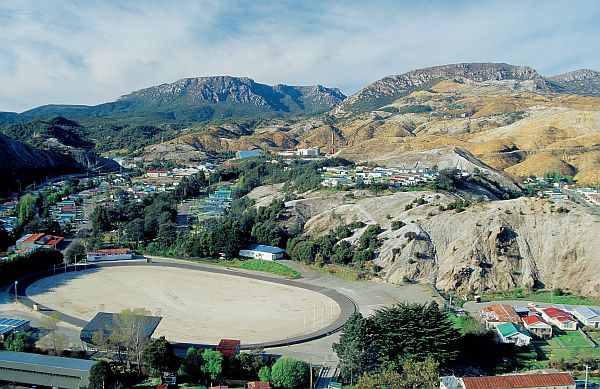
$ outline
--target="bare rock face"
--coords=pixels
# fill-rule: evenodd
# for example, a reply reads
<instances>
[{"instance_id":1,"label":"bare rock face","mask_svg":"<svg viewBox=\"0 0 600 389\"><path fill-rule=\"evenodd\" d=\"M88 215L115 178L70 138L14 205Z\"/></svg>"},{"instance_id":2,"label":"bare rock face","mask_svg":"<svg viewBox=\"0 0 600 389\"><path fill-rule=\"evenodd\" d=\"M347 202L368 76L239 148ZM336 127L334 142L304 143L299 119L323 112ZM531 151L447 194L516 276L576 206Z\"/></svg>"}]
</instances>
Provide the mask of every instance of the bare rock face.
<instances>
[{"instance_id":1,"label":"bare rock face","mask_svg":"<svg viewBox=\"0 0 600 389\"><path fill-rule=\"evenodd\" d=\"M555 76L549 78L550 82L557 86L561 92L595 96L600 96L600 72L587 69L582 69Z\"/></svg>"},{"instance_id":2,"label":"bare rock face","mask_svg":"<svg viewBox=\"0 0 600 389\"><path fill-rule=\"evenodd\" d=\"M551 90L549 83L532 68L525 66L517 66L499 63L462 63L445 65L413 70L403 74L387 76L367 86L345 100L340 106L340 111L352 111L378 108L404 95L421 87L436 83L442 80L459 77L478 82L486 81L515 80L523 81L528 80L534 81L537 89L545 91Z\"/></svg>"},{"instance_id":3,"label":"bare rock face","mask_svg":"<svg viewBox=\"0 0 600 389\"><path fill-rule=\"evenodd\" d=\"M462 213L451 210L440 210L455 199L450 195L430 192L409 192L376 196L355 190L353 197L341 193L326 195L317 192L304 195L304 199L291 201L285 205L303 218L306 234L318 237L337 225L360 221L366 224L378 224L385 230L378 236L382 243L378 249L376 262L382 269L379 275L389 283L402 283L412 281L435 284L441 290L468 293L508 290L516 287L559 288L578 294L597 296L600 289L600 261L596 255L600 250L600 241L597 237L600 230L600 216L590 214L586 208L573 204L561 204L546 200L523 197L517 199L483 202L467 207ZM398 220L406 223L401 229L391 230L391 223ZM359 229L348 239L351 243L357 241L364 229ZM413 200L423 197L425 204L416 206Z\"/></svg>"}]
</instances>

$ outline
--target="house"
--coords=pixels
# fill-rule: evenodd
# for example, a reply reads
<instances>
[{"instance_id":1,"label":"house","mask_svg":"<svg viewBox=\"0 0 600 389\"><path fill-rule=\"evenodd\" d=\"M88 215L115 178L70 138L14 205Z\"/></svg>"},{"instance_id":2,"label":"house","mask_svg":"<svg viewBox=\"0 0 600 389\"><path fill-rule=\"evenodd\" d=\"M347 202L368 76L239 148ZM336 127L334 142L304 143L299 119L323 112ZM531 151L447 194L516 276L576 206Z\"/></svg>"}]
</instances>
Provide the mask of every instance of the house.
<instances>
[{"instance_id":1,"label":"house","mask_svg":"<svg viewBox=\"0 0 600 389\"><path fill-rule=\"evenodd\" d=\"M539 310L544 320L562 330L577 330L577 321L571 315L564 311L553 307Z\"/></svg>"},{"instance_id":2,"label":"house","mask_svg":"<svg viewBox=\"0 0 600 389\"><path fill-rule=\"evenodd\" d=\"M522 319L525 327L531 334L539 338L547 339L552 337L552 326L545 321L541 318L536 315L531 315L525 317Z\"/></svg>"},{"instance_id":3,"label":"house","mask_svg":"<svg viewBox=\"0 0 600 389\"><path fill-rule=\"evenodd\" d=\"M260 150L241 150L237 152L236 153L236 158L239 159L244 159L249 158L260 157L261 155Z\"/></svg>"},{"instance_id":4,"label":"house","mask_svg":"<svg viewBox=\"0 0 600 389\"><path fill-rule=\"evenodd\" d=\"M494 330L499 324L510 322L515 324L519 326L521 325L521 319L514 309L510 305L495 303L497 304L492 304L482 309L482 316L485 323L486 329L490 330Z\"/></svg>"},{"instance_id":5,"label":"house","mask_svg":"<svg viewBox=\"0 0 600 389\"><path fill-rule=\"evenodd\" d=\"M239 354L241 344L240 340L226 339L221 339L217 347L215 349L225 357L231 358L238 354Z\"/></svg>"},{"instance_id":6,"label":"house","mask_svg":"<svg viewBox=\"0 0 600 389\"><path fill-rule=\"evenodd\" d=\"M52 356L20 352L4 351L0 351L0 379L22 387L37 387L78 388L87 388L89 383L90 373L93 366L97 363L96 361Z\"/></svg>"},{"instance_id":7,"label":"house","mask_svg":"<svg viewBox=\"0 0 600 389\"><path fill-rule=\"evenodd\" d=\"M567 312L574 316L575 318L585 326L597 328L600 328L600 310L593 308L585 306L576 306L567 311Z\"/></svg>"},{"instance_id":8,"label":"house","mask_svg":"<svg viewBox=\"0 0 600 389\"><path fill-rule=\"evenodd\" d=\"M90 262L104 261L117 260L128 260L133 259L134 254L130 249L124 248L118 248L116 249L102 249L90 251L87 252L87 261Z\"/></svg>"},{"instance_id":9,"label":"house","mask_svg":"<svg viewBox=\"0 0 600 389\"><path fill-rule=\"evenodd\" d=\"M21 252L25 252L33 250L38 248L49 249L58 249L59 244L65 239L61 236L55 236L49 235L42 233L37 233L35 234L27 234L20 238L16 243L16 248Z\"/></svg>"},{"instance_id":10,"label":"house","mask_svg":"<svg viewBox=\"0 0 600 389\"><path fill-rule=\"evenodd\" d=\"M495 376L473 377L464 377L460 378L453 376L440 377L440 388L445 389L539 389L549 388L556 389L575 389L576 385L572 375L568 373L543 372L541 373L518 374Z\"/></svg>"},{"instance_id":11,"label":"house","mask_svg":"<svg viewBox=\"0 0 600 389\"><path fill-rule=\"evenodd\" d=\"M301 156L318 157L319 155L319 148L308 148L304 149L297 149L295 153L297 156Z\"/></svg>"},{"instance_id":12,"label":"house","mask_svg":"<svg viewBox=\"0 0 600 389\"><path fill-rule=\"evenodd\" d=\"M496 328L496 332L499 338L502 343L512 343L518 346L525 346L529 345L531 341L531 337L520 330L520 328L515 323L511 322L504 322L506 323L499 324Z\"/></svg>"},{"instance_id":13,"label":"house","mask_svg":"<svg viewBox=\"0 0 600 389\"><path fill-rule=\"evenodd\" d=\"M168 171L156 170L149 170L146 172L146 176L150 178L168 177L169 173Z\"/></svg>"},{"instance_id":14,"label":"house","mask_svg":"<svg viewBox=\"0 0 600 389\"><path fill-rule=\"evenodd\" d=\"M239 254L241 258L242 257L258 259L267 260L271 261L283 258L285 255L285 251L282 249L277 247L264 245L255 244L251 244L244 249L240 250Z\"/></svg>"},{"instance_id":15,"label":"house","mask_svg":"<svg viewBox=\"0 0 600 389\"><path fill-rule=\"evenodd\" d=\"M12 318L8 318L0 317L0 341L4 341L9 335L15 332L28 330L30 326L30 321L26 320Z\"/></svg>"},{"instance_id":16,"label":"house","mask_svg":"<svg viewBox=\"0 0 600 389\"><path fill-rule=\"evenodd\" d=\"M117 325L116 317L120 314L113 313L99 312L94 317L80 332L80 340L89 348L93 349L97 347L93 342L94 334L100 331L107 339L113 330ZM153 316L140 316L141 320L140 324L143 331L143 335L149 339L150 339L163 317Z\"/></svg>"},{"instance_id":17,"label":"house","mask_svg":"<svg viewBox=\"0 0 600 389\"><path fill-rule=\"evenodd\" d=\"M248 382L247 385L247 389L271 389L270 383L269 382L259 381L255 381L251 382Z\"/></svg>"}]
</instances>

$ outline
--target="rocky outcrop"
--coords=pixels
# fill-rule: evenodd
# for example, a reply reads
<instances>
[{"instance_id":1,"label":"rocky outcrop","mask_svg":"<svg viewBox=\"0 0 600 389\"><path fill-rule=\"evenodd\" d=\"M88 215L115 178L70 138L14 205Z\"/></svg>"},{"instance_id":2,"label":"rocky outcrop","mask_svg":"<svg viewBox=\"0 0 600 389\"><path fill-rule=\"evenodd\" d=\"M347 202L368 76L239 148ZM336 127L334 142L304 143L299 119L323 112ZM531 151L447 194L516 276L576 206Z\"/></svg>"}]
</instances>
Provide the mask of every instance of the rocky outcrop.
<instances>
[{"instance_id":1,"label":"rocky outcrop","mask_svg":"<svg viewBox=\"0 0 600 389\"><path fill-rule=\"evenodd\" d=\"M560 91L564 93L569 93L594 96L600 96L600 72L587 69L581 69L575 71L551 77L548 78L553 85Z\"/></svg>"},{"instance_id":2,"label":"rocky outcrop","mask_svg":"<svg viewBox=\"0 0 600 389\"><path fill-rule=\"evenodd\" d=\"M378 250L376 262L382 269L378 276L391 283L417 282L432 283L442 290L464 293L507 290L517 287L560 288L577 294L597 296L600 289L600 262L597 257L600 247L597 237L600 221L600 216L592 214L584 207L574 204L559 204L547 199L521 198L477 203L460 212L442 209L455 200L453 195L429 192L408 192L379 196L355 190L352 197L345 192L325 195L321 193L304 194L305 198L286 203L287 208L303 216L306 235L320 236L338 225L359 221L368 224L378 224L385 230L378 236L382 244ZM392 230L392 221L402 221L406 224L400 229ZM261 205L260 188L250 193ZM348 240L355 243L364 229L360 229ZM415 203L417 197L426 201L421 206ZM415 232L416 239L412 237L408 232Z\"/></svg>"},{"instance_id":3,"label":"rocky outcrop","mask_svg":"<svg viewBox=\"0 0 600 389\"><path fill-rule=\"evenodd\" d=\"M435 84L443 80L459 77L479 82L486 81L512 80L521 81L534 81L536 89L543 91L551 91L549 83L532 68L525 66L517 66L500 63L461 63L418 69L399 75L392 75L376 81L347 98L339 107L338 111L363 111L375 109L383 106L415 90Z\"/></svg>"}]
</instances>

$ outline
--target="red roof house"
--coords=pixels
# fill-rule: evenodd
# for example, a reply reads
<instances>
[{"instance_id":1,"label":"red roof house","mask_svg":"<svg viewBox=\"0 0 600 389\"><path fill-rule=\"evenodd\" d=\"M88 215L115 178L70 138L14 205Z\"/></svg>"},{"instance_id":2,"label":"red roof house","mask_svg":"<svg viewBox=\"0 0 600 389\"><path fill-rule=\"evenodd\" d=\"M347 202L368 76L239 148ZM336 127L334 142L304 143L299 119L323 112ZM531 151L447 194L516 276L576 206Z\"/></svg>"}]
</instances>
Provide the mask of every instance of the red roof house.
<instances>
[{"instance_id":1,"label":"red roof house","mask_svg":"<svg viewBox=\"0 0 600 389\"><path fill-rule=\"evenodd\" d=\"M536 388L575 388L575 382L570 373L538 373L536 374L522 374L499 376L477 377L466 377L462 378L465 389L513 389Z\"/></svg>"},{"instance_id":2,"label":"red roof house","mask_svg":"<svg viewBox=\"0 0 600 389\"><path fill-rule=\"evenodd\" d=\"M216 351L220 352L224 357L229 357L229 358L233 357L239 353L241 344L240 340L225 339L221 339L216 349Z\"/></svg>"}]
</instances>

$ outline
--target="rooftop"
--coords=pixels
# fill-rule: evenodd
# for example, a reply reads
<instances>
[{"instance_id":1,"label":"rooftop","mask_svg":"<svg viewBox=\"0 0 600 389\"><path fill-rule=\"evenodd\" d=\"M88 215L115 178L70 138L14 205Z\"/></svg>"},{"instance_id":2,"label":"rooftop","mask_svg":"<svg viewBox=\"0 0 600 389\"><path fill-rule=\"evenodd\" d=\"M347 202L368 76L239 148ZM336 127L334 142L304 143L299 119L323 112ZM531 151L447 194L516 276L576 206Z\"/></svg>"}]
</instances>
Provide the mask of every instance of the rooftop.
<instances>
[{"instance_id":1,"label":"rooftop","mask_svg":"<svg viewBox=\"0 0 600 389\"><path fill-rule=\"evenodd\" d=\"M115 326L115 318L120 314L114 313L98 312L94 318L81 330L80 337L83 342L91 343L93 333L99 330L103 332L105 336L110 335L111 331ZM150 338L162 319L162 317L154 316L143 316L145 323L145 335Z\"/></svg>"},{"instance_id":2,"label":"rooftop","mask_svg":"<svg viewBox=\"0 0 600 389\"><path fill-rule=\"evenodd\" d=\"M77 370L87 372L89 372L91 368L96 362L96 361L60 357L9 351L0 351L0 361L6 361L24 364L45 366L52 368Z\"/></svg>"},{"instance_id":3,"label":"rooftop","mask_svg":"<svg viewBox=\"0 0 600 389\"><path fill-rule=\"evenodd\" d=\"M29 321L27 320L0 317L0 335L3 335L11 331L24 325L29 323Z\"/></svg>"},{"instance_id":4,"label":"rooftop","mask_svg":"<svg viewBox=\"0 0 600 389\"><path fill-rule=\"evenodd\" d=\"M552 308L546 308L541 310L545 313L544 314L551 318L555 318L561 321L574 320L571 315L566 312L556 308L550 307Z\"/></svg>"},{"instance_id":5,"label":"rooftop","mask_svg":"<svg viewBox=\"0 0 600 389\"><path fill-rule=\"evenodd\" d=\"M88 254L95 255L111 255L126 254L131 253L131 250L127 248L118 248L116 249L100 249L96 250L88 251Z\"/></svg>"},{"instance_id":6,"label":"rooftop","mask_svg":"<svg viewBox=\"0 0 600 389\"><path fill-rule=\"evenodd\" d=\"M500 376L478 377L463 377L464 387L467 389L500 389L523 388L535 388L552 387L564 385L574 385L575 381L569 373L550 373L532 374L512 375Z\"/></svg>"},{"instance_id":7,"label":"rooftop","mask_svg":"<svg viewBox=\"0 0 600 389\"><path fill-rule=\"evenodd\" d=\"M548 325L543 319L535 315L531 315L524 318L523 317L523 322L527 324L527 325L540 324L544 324Z\"/></svg>"},{"instance_id":8,"label":"rooftop","mask_svg":"<svg viewBox=\"0 0 600 389\"><path fill-rule=\"evenodd\" d=\"M245 248L245 250L249 250L265 252L273 254L276 254L284 252L284 250L280 248L272 246L256 244L251 244Z\"/></svg>"},{"instance_id":9,"label":"rooftop","mask_svg":"<svg viewBox=\"0 0 600 389\"><path fill-rule=\"evenodd\" d=\"M498 325L497 329L503 337L506 337L514 335L518 333L520 333L519 329L514 323L510 322L506 322L499 325Z\"/></svg>"}]
</instances>

